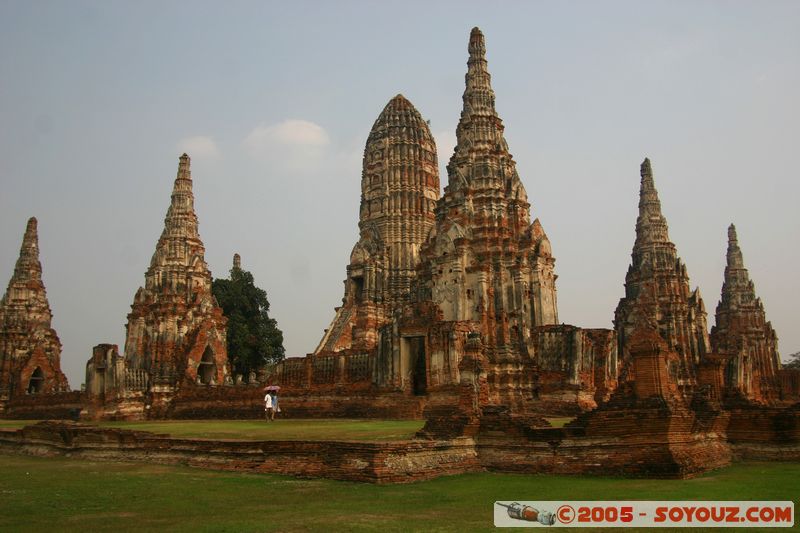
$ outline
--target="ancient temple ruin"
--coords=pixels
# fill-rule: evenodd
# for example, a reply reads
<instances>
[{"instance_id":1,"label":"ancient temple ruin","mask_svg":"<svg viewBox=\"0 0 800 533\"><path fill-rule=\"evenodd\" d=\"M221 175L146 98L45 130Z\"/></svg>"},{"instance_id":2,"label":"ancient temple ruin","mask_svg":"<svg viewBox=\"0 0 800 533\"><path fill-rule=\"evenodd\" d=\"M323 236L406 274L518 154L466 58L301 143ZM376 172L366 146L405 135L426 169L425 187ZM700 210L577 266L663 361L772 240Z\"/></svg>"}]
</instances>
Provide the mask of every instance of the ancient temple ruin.
<instances>
[{"instance_id":1,"label":"ancient temple ruin","mask_svg":"<svg viewBox=\"0 0 800 533\"><path fill-rule=\"evenodd\" d=\"M339 453L287 442L284 459L257 463L287 473L330 471L357 479L407 479L468 468L551 473L603 473L682 477L727 464L734 458L776 459L800 458L800 372L780 368L776 337L745 268L734 226L728 232L727 266L714 329L709 337L700 289L691 290L687 270L670 238L648 158L640 166L639 210L631 259L612 329L587 329L559 322L553 248L538 218L531 217L531 203L504 136L504 125L496 111L483 34L475 27L470 34L462 110L443 194L440 198L436 148L427 123L408 100L399 94L384 107L366 141L362 167L359 236L347 266L343 301L313 354L287 359L246 380L231 380L226 347L226 319L211 292L211 277L198 231L188 155L181 156L164 229L128 317L123 354L114 344L97 344L87 365L86 392L43 395L67 388L57 363L61 345L50 327L50 311L42 284L34 219L29 222L20 257L0 311L0 391L8 401L5 415L26 418L62 416L75 411L85 418L254 418L263 416L263 384L280 385L284 412L292 417L426 418L417 441L386 444L404 459L364 461L363 448L346 450L347 461L329 461ZM141 439L143 453L165 453L160 440ZM549 416L577 415L564 428L550 427ZM407 458L421 454L412 467Z\"/></svg>"},{"instance_id":2,"label":"ancient temple ruin","mask_svg":"<svg viewBox=\"0 0 800 533\"><path fill-rule=\"evenodd\" d=\"M136 292L127 323L124 353L120 355L115 345L102 344L94 347L92 359L87 363L87 393L102 404L114 400L113 410L147 408L155 411L166 409L175 392L182 387L197 385L220 385L231 380L226 345L226 320L211 292L212 276L204 258L204 246L199 236L197 216L195 212L189 156L182 154L162 232L145 276L145 285ZM110 402L106 409L113 409Z\"/></svg>"},{"instance_id":3,"label":"ancient temple ruin","mask_svg":"<svg viewBox=\"0 0 800 533\"><path fill-rule=\"evenodd\" d=\"M435 403L451 407L458 402L453 395L460 381L460 367L470 337L480 337L480 350L487 363L487 403L509 405L516 410L536 410L542 408L573 411L594 405L595 377L603 383L602 388L615 379L615 344L612 331L587 331L559 324L552 246L538 218L531 222L529 199L503 134L504 126L496 111L483 34L476 27L470 34L462 114L456 130L457 145L447 167L448 182L435 210L435 226L421 251L411 299L394 322L381 330L381 343L376 358L376 383L420 394L430 394ZM605 369L594 374L597 365Z\"/></svg>"},{"instance_id":4,"label":"ancient temple ruin","mask_svg":"<svg viewBox=\"0 0 800 533\"><path fill-rule=\"evenodd\" d=\"M39 258L37 219L33 217L28 220L19 255L14 271L0 305L0 408L4 408L7 401L11 398L27 395L45 394L69 390L68 382L60 367L61 343L56 332L51 326L52 314L42 279L42 268Z\"/></svg>"},{"instance_id":5,"label":"ancient temple ruin","mask_svg":"<svg viewBox=\"0 0 800 533\"><path fill-rule=\"evenodd\" d=\"M735 227L732 223L728 229L727 264L725 270L720 302L717 304L715 325L711 330L711 345L714 352L730 356L725 371L726 384L736 396L749 401L770 403L780 399L779 371L781 366L777 345L777 336L771 324L766 319L763 303L756 295L754 286L744 265L743 256L739 245Z\"/></svg>"},{"instance_id":6,"label":"ancient temple ruin","mask_svg":"<svg viewBox=\"0 0 800 533\"><path fill-rule=\"evenodd\" d=\"M198 232L198 220L195 212L189 156L183 153L180 160L169 207L165 219L164 228L145 276L145 285L137 291L128 317L124 354L129 368L145 370L154 382L173 386L182 381L204 384L222 384L229 374L227 361L225 319L211 292L212 277L204 258L204 247Z\"/></svg>"},{"instance_id":7,"label":"ancient temple ruin","mask_svg":"<svg viewBox=\"0 0 800 533\"><path fill-rule=\"evenodd\" d=\"M654 183L650 159L645 159L640 168L641 179L638 217L636 223L636 237L631 256L632 260L625 278L625 295L620 301L615 312L614 324L617 333L621 356L626 360L625 347L641 312L649 313L648 321L656 324L659 332L669 348L679 354L679 360L670 366L670 371L685 388L696 384L695 367L710 350L705 308L699 289L690 290L689 279L685 265L678 256L676 248L669 238L667 222L661 211L661 204ZM651 301L653 305L636 305L641 300Z\"/></svg>"},{"instance_id":8,"label":"ancient temple ruin","mask_svg":"<svg viewBox=\"0 0 800 533\"><path fill-rule=\"evenodd\" d=\"M399 94L389 101L373 125L364 149L359 222L359 239L351 252L342 304L315 351L315 355L327 355L344 351L356 353L374 350L378 340L378 330L390 321L394 313L408 298L412 281L415 277L420 248L427 238L434 224L434 210L440 190L436 146L427 123L413 105L403 95Z\"/></svg>"}]
</instances>

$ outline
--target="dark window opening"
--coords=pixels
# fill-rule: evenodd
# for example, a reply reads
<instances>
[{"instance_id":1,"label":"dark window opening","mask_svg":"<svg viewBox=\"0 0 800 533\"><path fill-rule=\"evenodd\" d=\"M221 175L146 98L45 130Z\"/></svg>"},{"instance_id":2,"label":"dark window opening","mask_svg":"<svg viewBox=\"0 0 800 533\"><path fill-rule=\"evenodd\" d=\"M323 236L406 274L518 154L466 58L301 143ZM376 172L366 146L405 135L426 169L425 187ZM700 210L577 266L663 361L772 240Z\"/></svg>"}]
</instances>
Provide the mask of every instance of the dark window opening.
<instances>
[{"instance_id":1,"label":"dark window opening","mask_svg":"<svg viewBox=\"0 0 800 533\"><path fill-rule=\"evenodd\" d=\"M198 368L198 376L202 384L211 384L214 380L216 373L216 365L214 361L213 352L210 347L206 347L202 358Z\"/></svg>"},{"instance_id":2,"label":"dark window opening","mask_svg":"<svg viewBox=\"0 0 800 533\"><path fill-rule=\"evenodd\" d=\"M412 378L413 392L416 395L425 395L427 391L427 366L425 348L425 341L424 337L413 337L408 339L411 357L411 362L413 370Z\"/></svg>"},{"instance_id":3,"label":"dark window opening","mask_svg":"<svg viewBox=\"0 0 800 533\"><path fill-rule=\"evenodd\" d=\"M363 298L364 281L362 277L352 277L353 287L353 297L356 302L361 302Z\"/></svg>"},{"instance_id":4,"label":"dark window opening","mask_svg":"<svg viewBox=\"0 0 800 533\"><path fill-rule=\"evenodd\" d=\"M45 378L44 374L40 367L37 367L32 374L29 383L27 390L28 394L36 394L41 392L43 388L44 384Z\"/></svg>"}]
</instances>

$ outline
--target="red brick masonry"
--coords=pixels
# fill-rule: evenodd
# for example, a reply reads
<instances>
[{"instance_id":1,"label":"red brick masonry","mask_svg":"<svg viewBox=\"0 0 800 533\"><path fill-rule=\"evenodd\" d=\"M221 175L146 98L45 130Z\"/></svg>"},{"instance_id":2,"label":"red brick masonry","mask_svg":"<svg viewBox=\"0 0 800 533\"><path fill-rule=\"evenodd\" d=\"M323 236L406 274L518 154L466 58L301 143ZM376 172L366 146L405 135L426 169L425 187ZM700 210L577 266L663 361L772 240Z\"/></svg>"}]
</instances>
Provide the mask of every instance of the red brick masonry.
<instances>
[{"instance_id":1,"label":"red brick masonry","mask_svg":"<svg viewBox=\"0 0 800 533\"><path fill-rule=\"evenodd\" d=\"M728 442L723 434L712 431L681 437L674 436L666 442L659 433L668 430L659 426L665 419L650 412L628 413L626 419L606 420L610 431L592 427L530 428L506 418L500 413L487 417L482 433L475 439L463 437L446 440L412 440L388 442L320 441L244 441L179 438L139 431L105 428L64 421L46 421L17 430L0 430L0 452L44 456L65 456L95 460L155 462L221 470L279 474L378 483L404 483L434 478L440 476L487 470L500 472L617 475L678 478L688 477L712 467L726 466L732 458L800 461L797 408L772 415L772 427L780 427L780 438L767 439L762 432L752 437L736 430L735 442ZM653 428L631 436L624 435L620 428L636 424ZM748 414L740 412L738 416L746 418ZM707 454L717 454L712 461Z\"/></svg>"}]
</instances>

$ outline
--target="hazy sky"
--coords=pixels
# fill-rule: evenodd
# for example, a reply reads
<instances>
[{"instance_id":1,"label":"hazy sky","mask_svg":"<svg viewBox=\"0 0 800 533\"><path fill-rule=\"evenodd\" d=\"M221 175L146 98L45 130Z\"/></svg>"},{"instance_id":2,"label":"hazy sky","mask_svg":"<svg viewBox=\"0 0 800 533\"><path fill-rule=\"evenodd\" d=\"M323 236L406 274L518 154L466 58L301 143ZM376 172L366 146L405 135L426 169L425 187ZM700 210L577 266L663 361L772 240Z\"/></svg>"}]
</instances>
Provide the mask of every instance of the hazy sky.
<instances>
[{"instance_id":1,"label":"hazy sky","mask_svg":"<svg viewBox=\"0 0 800 533\"><path fill-rule=\"evenodd\" d=\"M583 327L611 327L633 246L641 160L649 155L671 236L695 286L701 286L711 325L723 278L728 223L735 222L746 263L779 337L782 356L800 350L798 245L800 187L796 159L800 136L800 2L609 2L415 2L0 1L0 284L10 279L28 216L38 216L43 276L54 315L53 324L63 343L62 366L74 388L80 387L92 346L104 341L123 345L126 317L161 232L180 152L191 154L196 207L207 260L215 276L227 276L235 251L270 297L271 312L284 332L288 356L312 352L342 299L346 263L357 236L361 156L370 127L390 98L402 92L430 122L438 144L442 185L460 111L470 28L480 26L486 37L489 67L506 136L531 202L532 217L539 217L553 244L561 321Z\"/></svg>"}]
</instances>

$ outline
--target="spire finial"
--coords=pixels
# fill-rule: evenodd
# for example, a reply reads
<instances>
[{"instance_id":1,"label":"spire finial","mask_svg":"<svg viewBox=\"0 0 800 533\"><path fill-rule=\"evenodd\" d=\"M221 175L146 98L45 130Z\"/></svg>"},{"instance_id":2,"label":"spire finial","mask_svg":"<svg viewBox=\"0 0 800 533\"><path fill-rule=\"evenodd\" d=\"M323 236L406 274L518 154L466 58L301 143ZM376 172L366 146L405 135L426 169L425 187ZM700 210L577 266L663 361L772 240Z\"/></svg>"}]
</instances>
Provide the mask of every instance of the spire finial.
<instances>
[{"instance_id":1,"label":"spire finial","mask_svg":"<svg viewBox=\"0 0 800 533\"><path fill-rule=\"evenodd\" d=\"M235 253L233 256L233 269L241 269L241 258L239 254Z\"/></svg>"},{"instance_id":2,"label":"spire finial","mask_svg":"<svg viewBox=\"0 0 800 533\"><path fill-rule=\"evenodd\" d=\"M660 202L656 188L654 183L652 166L649 158L645 158L640 167L640 175L641 179L639 209L640 207L640 215L645 213L661 215L661 209Z\"/></svg>"},{"instance_id":3,"label":"spire finial","mask_svg":"<svg viewBox=\"0 0 800 533\"><path fill-rule=\"evenodd\" d=\"M194 200L190 167L190 157L185 153L180 157L177 175L174 181L170 205L165 216L164 229L155 254L151 260L151 269L161 262L161 254L165 257L170 254L165 239L172 238L184 238L199 239L196 214L194 210ZM166 247L161 249L162 245Z\"/></svg>"},{"instance_id":4,"label":"spire finial","mask_svg":"<svg viewBox=\"0 0 800 533\"><path fill-rule=\"evenodd\" d=\"M469 53L465 78L465 90L462 97L463 106L459 123L456 130L457 145L454 153L454 157L462 158L467 156L467 152L471 150L478 150L483 152L508 149L503 134L502 122L497 114L495 107L495 95L491 85L491 76L488 70L488 64L485 57L485 44L483 35L477 27L471 31L468 45Z\"/></svg>"},{"instance_id":5,"label":"spire finial","mask_svg":"<svg viewBox=\"0 0 800 533\"><path fill-rule=\"evenodd\" d=\"M183 153L179 158L179 162L178 173L177 178L191 179L190 158L187 153Z\"/></svg>"},{"instance_id":6,"label":"spire finial","mask_svg":"<svg viewBox=\"0 0 800 533\"><path fill-rule=\"evenodd\" d=\"M484 59L486 50L485 47L485 42L484 35L478 27L474 27L471 31L468 49L470 57L470 59Z\"/></svg>"},{"instance_id":7,"label":"spire finial","mask_svg":"<svg viewBox=\"0 0 800 533\"><path fill-rule=\"evenodd\" d=\"M726 257L727 255L727 266L730 268L744 268L743 255L739 247L737 233L734 224L730 224L728 231L728 247Z\"/></svg>"},{"instance_id":8,"label":"spire finial","mask_svg":"<svg viewBox=\"0 0 800 533\"><path fill-rule=\"evenodd\" d=\"M660 200L654 183L652 167L649 158L645 158L640 168L641 181L640 185L639 212L636 229L637 234L635 248L639 245L649 242L669 242L667 223L662 213Z\"/></svg>"},{"instance_id":9,"label":"spire finial","mask_svg":"<svg viewBox=\"0 0 800 533\"><path fill-rule=\"evenodd\" d=\"M31 217L27 222L26 228L20 250L19 258L16 263L13 277L17 280L36 280L41 279L41 265L39 259L38 232L38 222L35 217Z\"/></svg>"},{"instance_id":10,"label":"spire finial","mask_svg":"<svg viewBox=\"0 0 800 533\"><path fill-rule=\"evenodd\" d=\"M27 222L26 229L23 239L22 248L25 249L31 249L35 252L38 259L38 221L36 217L30 217Z\"/></svg>"},{"instance_id":11,"label":"spire finial","mask_svg":"<svg viewBox=\"0 0 800 533\"><path fill-rule=\"evenodd\" d=\"M650 159L646 157L642 163L640 167L640 175L643 179L646 176L652 177L653 175Z\"/></svg>"},{"instance_id":12,"label":"spire finial","mask_svg":"<svg viewBox=\"0 0 800 533\"><path fill-rule=\"evenodd\" d=\"M728 231L728 238L729 244L732 243L737 243L738 241L735 225L732 222L729 226Z\"/></svg>"}]
</instances>

